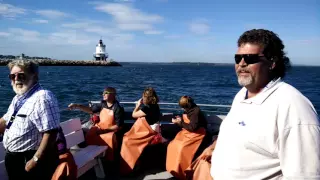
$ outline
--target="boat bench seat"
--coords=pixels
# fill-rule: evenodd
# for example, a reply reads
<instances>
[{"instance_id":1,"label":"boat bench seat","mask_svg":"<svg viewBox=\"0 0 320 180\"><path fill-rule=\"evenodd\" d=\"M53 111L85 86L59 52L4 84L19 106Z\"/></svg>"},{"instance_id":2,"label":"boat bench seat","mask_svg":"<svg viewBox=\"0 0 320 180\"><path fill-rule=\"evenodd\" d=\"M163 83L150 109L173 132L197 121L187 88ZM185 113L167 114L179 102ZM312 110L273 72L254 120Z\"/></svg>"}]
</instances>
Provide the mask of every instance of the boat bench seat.
<instances>
[{"instance_id":1,"label":"boat bench seat","mask_svg":"<svg viewBox=\"0 0 320 180\"><path fill-rule=\"evenodd\" d=\"M70 150L73 155L78 168L78 178L90 169L94 168L97 178L105 178L105 175L101 160L100 158L103 156L108 147L106 146L100 146L90 145L84 148L79 148L77 145L85 141L83 132L81 126L81 122L79 118L74 118L76 119L71 119L60 124L62 128L67 142L67 146ZM5 150L1 141L0 146L0 180L8 180L7 174L4 161L5 157Z\"/></svg>"},{"instance_id":2,"label":"boat bench seat","mask_svg":"<svg viewBox=\"0 0 320 180\"><path fill-rule=\"evenodd\" d=\"M60 124L64 132L67 143L67 147L70 148L71 153L72 153L78 168L78 178L92 168L94 168L97 178L105 178L105 175L102 163L100 158L103 157L108 147L104 146L90 145L83 148L81 148L77 145L85 141L84 136L84 134L81 125L81 120L78 118L74 118L76 119L71 119Z\"/></svg>"}]
</instances>

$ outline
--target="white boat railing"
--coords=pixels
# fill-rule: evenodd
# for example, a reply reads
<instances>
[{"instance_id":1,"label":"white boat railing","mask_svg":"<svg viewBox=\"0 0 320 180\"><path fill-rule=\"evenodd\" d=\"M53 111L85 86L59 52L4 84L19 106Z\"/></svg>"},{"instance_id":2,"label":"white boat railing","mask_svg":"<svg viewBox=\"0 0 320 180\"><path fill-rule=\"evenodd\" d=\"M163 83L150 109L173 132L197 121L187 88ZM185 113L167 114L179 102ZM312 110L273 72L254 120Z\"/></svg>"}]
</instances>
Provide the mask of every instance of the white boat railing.
<instances>
[{"instance_id":1,"label":"white boat railing","mask_svg":"<svg viewBox=\"0 0 320 180\"><path fill-rule=\"evenodd\" d=\"M232 106L228 105L224 105L208 104L197 104L198 106L213 107L229 107L229 108ZM157 103L160 105L177 105L178 107L178 103L172 103L162 102ZM132 102L122 101L118 103L122 104L136 104L136 102ZM92 103L98 103L101 101L89 101Z\"/></svg>"},{"instance_id":2,"label":"white boat railing","mask_svg":"<svg viewBox=\"0 0 320 180\"><path fill-rule=\"evenodd\" d=\"M212 104L196 104L200 107L204 107L206 108L201 108L202 111L207 113L222 114L226 114L228 113L230 108L231 108L231 105ZM163 102L159 102L160 108L162 110L180 111L181 111L181 108L180 108L178 103ZM118 103L125 105L134 105L137 103L135 102L125 101L121 101ZM94 103L98 103L101 101L89 101L89 103L96 104ZM134 106L123 106L126 108L134 108ZM175 106L175 108L171 107L162 107L165 106Z\"/></svg>"}]
</instances>

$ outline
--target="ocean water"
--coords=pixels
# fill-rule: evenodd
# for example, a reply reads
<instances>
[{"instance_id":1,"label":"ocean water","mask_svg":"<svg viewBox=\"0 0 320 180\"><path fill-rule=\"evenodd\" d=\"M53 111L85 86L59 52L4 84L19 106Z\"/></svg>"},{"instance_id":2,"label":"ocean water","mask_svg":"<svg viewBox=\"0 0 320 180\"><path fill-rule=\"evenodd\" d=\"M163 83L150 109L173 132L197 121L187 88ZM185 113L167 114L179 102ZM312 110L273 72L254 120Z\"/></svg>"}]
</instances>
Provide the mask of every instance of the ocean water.
<instances>
[{"instance_id":1,"label":"ocean water","mask_svg":"<svg viewBox=\"0 0 320 180\"><path fill-rule=\"evenodd\" d=\"M207 104L217 104L230 105L235 95L242 88L238 85L234 67L229 65L221 66L210 64L183 64L161 63L123 63L123 67L53 67L55 66L40 67L40 82L42 86L49 89L54 92L58 100L61 111L61 122L74 117L79 117L83 120L89 117L85 112L66 110L68 104L73 103L87 104L89 100L100 100L102 96L103 87L112 86L118 90L118 99L121 101L135 101L140 98L145 87L150 86L155 88L161 102L177 102L181 95L189 95L193 97L196 103ZM291 68L284 80L298 89L313 103L318 113L320 112L320 67L308 67L299 66ZM3 66L0 69L0 117L5 113L14 95L8 77L9 71L7 67Z\"/></svg>"}]
</instances>

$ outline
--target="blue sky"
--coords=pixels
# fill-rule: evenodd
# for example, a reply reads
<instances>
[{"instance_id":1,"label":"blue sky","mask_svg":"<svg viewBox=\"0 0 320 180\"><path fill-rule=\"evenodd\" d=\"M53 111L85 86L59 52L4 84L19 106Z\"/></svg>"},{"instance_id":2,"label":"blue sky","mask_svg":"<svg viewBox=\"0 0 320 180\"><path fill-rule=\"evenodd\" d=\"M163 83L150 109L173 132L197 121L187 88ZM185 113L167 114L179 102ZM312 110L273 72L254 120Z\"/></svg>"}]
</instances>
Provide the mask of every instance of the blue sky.
<instances>
[{"instance_id":1,"label":"blue sky","mask_svg":"<svg viewBox=\"0 0 320 180\"><path fill-rule=\"evenodd\" d=\"M233 63L233 55L236 51L237 47L236 43L238 38L244 31L254 28L265 28L276 32L284 42L288 54L293 64L320 65L320 6L320 2L316 0L270 0L266 1L248 0L143 0L116 0L102 1L68 0L0 0L0 54L10 54L17 55L21 53L31 56L45 56L58 59L68 59L87 60L91 59L97 43L101 36L107 46L107 50L111 59L122 62L138 61L143 62L168 62L179 61L202 62Z\"/></svg>"}]
</instances>

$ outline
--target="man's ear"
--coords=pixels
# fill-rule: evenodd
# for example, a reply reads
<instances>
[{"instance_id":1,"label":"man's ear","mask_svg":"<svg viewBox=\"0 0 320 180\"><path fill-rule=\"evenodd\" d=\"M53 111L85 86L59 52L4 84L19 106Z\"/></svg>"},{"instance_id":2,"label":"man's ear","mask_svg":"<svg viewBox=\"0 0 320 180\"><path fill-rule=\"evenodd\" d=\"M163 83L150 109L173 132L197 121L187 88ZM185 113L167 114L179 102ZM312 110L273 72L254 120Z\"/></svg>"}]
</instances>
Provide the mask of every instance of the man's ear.
<instances>
[{"instance_id":1,"label":"man's ear","mask_svg":"<svg viewBox=\"0 0 320 180\"><path fill-rule=\"evenodd\" d=\"M37 81L39 80L39 78L38 73L36 73L32 76L34 76L33 79Z\"/></svg>"},{"instance_id":2,"label":"man's ear","mask_svg":"<svg viewBox=\"0 0 320 180\"><path fill-rule=\"evenodd\" d=\"M273 70L274 69L276 65L274 61L270 67L270 70Z\"/></svg>"},{"instance_id":3,"label":"man's ear","mask_svg":"<svg viewBox=\"0 0 320 180\"><path fill-rule=\"evenodd\" d=\"M270 67L268 68L271 70L273 70L276 66L275 60L277 59L274 58L272 58L270 59L272 63Z\"/></svg>"}]
</instances>

